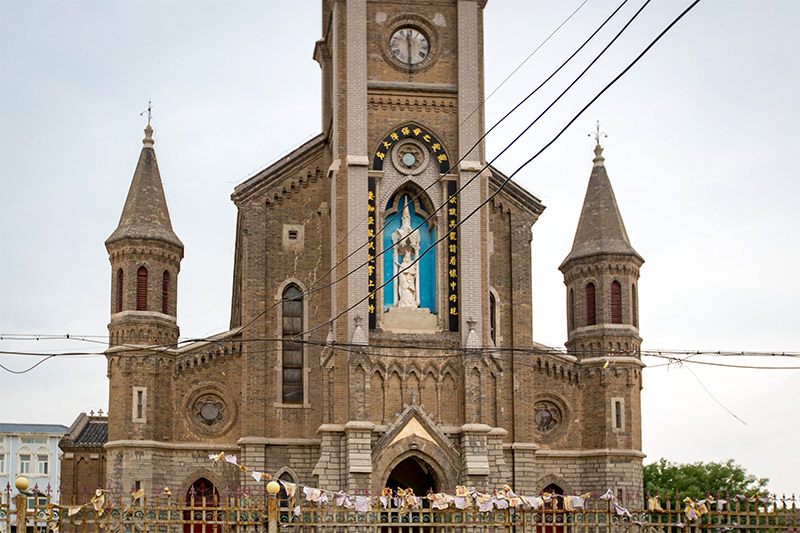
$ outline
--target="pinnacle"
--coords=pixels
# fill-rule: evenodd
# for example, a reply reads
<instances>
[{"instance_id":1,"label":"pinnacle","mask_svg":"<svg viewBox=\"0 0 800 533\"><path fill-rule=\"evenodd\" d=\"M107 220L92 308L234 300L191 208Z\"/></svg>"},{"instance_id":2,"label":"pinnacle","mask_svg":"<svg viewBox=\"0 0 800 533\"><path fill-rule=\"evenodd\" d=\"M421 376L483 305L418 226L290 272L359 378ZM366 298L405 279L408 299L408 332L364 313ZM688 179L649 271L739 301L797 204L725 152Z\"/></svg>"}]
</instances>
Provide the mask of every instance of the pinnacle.
<instances>
[{"instance_id":1,"label":"pinnacle","mask_svg":"<svg viewBox=\"0 0 800 533\"><path fill-rule=\"evenodd\" d=\"M643 261L641 257L634 249L629 240L604 163L602 155L603 149L598 142L594 150L595 156L594 163L575 236L572 249L559 268L563 270L568 263L577 259L598 255L608 254L629 255Z\"/></svg>"},{"instance_id":2,"label":"pinnacle","mask_svg":"<svg viewBox=\"0 0 800 533\"><path fill-rule=\"evenodd\" d=\"M153 239L162 241L183 248L183 244L173 231L154 149L153 128L148 124L145 130L145 137L137 166L131 184L118 226L112 234L106 241L107 246L112 243L125 238Z\"/></svg>"}]
</instances>

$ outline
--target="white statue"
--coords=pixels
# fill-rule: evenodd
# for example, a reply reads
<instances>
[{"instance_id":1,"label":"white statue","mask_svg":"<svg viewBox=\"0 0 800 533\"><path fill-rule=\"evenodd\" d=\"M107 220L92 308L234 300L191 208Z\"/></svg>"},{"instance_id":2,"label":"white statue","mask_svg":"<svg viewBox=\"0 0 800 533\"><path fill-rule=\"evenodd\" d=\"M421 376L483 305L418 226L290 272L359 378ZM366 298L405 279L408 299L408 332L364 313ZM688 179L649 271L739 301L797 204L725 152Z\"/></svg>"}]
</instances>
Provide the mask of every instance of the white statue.
<instances>
[{"instance_id":1,"label":"white statue","mask_svg":"<svg viewBox=\"0 0 800 533\"><path fill-rule=\"evenodd\" d=\"M401 217L401 226L392 233L394 274L396 281L394 285L394 296L395 306L402 307L411 307L415 308L419 306L419 285L418 264L413 261L419 257L420 245L420 235L418 230L412 228L409 206L410 199L406 195ZM403 256L402 263L398 261L401 253ZM399 274L403 269L410 266L407 270Z\"/></svg>"},{"instance_id":2,"label":"white statue","mask_svg":"<svg viewBox=\"0 0 800 533\"><path fill-rule=\"evenodd\" d=\"M397 288L398 298L395 306L405 308L416 308L419 306L418 293L418 263L415 263L410 253L406 253L403 258L402 262L397 265L399 273L397 280Z\"/></svg>"}]
</instances>

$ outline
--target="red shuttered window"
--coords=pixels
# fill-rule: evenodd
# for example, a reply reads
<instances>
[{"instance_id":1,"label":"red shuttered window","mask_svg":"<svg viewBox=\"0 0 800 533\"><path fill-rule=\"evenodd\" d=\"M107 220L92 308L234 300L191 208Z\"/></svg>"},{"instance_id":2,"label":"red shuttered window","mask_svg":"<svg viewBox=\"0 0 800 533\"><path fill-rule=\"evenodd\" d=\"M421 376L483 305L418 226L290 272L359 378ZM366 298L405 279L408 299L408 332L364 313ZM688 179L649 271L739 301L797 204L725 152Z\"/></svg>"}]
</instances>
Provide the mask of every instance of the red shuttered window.
<instances>
[{"instance_id":1,"label":"red shuttered window","mask_svg":"<svg viewBox=\"0 0 800 533\"><path fill-rule=\"evenodd\" d=\"M148 275L147 269L143 266L138 269L137 274L136 299L136 311L147 311L147 297Z\"/></svg>"},{"instance_id":2,"label":"red shuttered window","mask_svg":"<svg viewBox=\"0 0 800 533\"><path fill-rule=\"evenodd\" d=\"M595 285L592 283L587 284L585 289L586 311L586 325L588 326L596 324L596 316L595 293Z\"/></svg>"},{"instance_id":3,"label":"red shuttered window","mask_svg":"<svg viewBox=\"0 0 800 533\"><path fill-rule=\"evenodd\" d=\"M170 276L169 272L165 270L162 277L162 313L168 314L169 310L169 288Z\"/></svg>"},{"instance_id":4,"label":"red shuttered window","mask_svg":"<svg viewBox=\"0 0 800 533\"><path fill-rule=\"evenodd\" d=\"M611 322L614 324L621 324L622 322L621 288L619 281L614 281L611 285Z\"/></svg>"},{"instance_id":5,"label":"red shuttered window","mask_svg":"<svg viewBox=\"0 0 800 533\"><path fill-rule=\"evenodd\" d=\"M123 287L124 277L123 270L120 268L117 273L116 302L116 312L121 312L123 309Z\"/></svg>"}]
</instances>

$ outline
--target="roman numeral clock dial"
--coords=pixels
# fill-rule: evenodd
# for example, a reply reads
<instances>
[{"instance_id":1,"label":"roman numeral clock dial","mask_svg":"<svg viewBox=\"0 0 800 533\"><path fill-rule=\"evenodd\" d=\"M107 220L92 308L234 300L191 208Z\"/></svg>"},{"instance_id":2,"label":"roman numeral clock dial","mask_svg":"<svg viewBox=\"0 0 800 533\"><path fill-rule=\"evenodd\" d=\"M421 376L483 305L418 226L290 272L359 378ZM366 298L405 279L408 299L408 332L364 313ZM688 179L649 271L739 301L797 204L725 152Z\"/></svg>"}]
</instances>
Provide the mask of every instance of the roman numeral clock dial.
<instances>
[{"instance_id":1,"label":"roman numeral clock dial","mask_svg":"<svg viewBox=\"0 0 800 533\"><path fill-rule=\"evenodd\" d=\"M429 43L427 38L423 33L416 29L409 27L405 27L399 29L392 34L389 43L389 47L393 56L396 60L409 66L419 65L429 54Z\"/></svg>"}]
</instances>

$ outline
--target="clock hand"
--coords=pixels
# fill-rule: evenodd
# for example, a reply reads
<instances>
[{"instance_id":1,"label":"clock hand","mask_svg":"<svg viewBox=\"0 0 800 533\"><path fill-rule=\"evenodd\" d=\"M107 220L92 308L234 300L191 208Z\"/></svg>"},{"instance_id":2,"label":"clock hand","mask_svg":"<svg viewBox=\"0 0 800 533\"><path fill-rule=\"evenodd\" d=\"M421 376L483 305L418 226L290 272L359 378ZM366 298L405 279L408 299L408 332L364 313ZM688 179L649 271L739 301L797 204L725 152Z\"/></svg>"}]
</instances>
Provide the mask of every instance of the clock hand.
<instances>
[{"instance_id":1,"label":"clock hand","mask_svg":"<svg viewBox=\"0 0 800 533\"><path fill-rule=\"evenodd\" d=\"M410 28L407 32L407 63L410 69L412 62L412 60L411 51L412 53L411 35L412 30Z\"/></svg>"}]
</instances>

